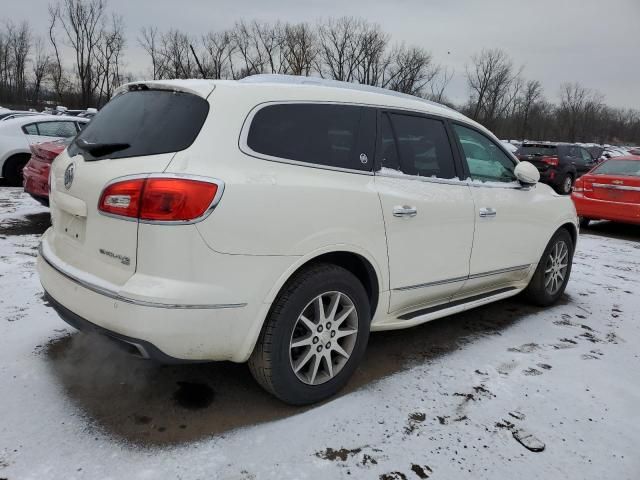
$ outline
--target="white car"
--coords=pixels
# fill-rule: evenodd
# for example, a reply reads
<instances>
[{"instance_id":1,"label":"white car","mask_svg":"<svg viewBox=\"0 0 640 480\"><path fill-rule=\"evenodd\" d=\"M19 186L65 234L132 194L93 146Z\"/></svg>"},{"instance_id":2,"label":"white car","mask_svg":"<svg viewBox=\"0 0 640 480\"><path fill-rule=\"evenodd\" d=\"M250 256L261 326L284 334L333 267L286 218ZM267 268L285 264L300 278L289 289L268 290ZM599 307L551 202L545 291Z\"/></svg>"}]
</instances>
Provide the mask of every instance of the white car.
<instances>
[{"instance_id":1,"label":"white car","mask_svg":"<svg viewBox=\"0 0 640 480\"><path fill-rule=\"evenodd\" d=\"M38 261L39 276L49 299L64 320L79 329L95 330L124 343L140 355L166 361L246 360L259 383L280 399L293 404L316 402L333 394L347 382L363 355L370 331L406 328L524 292L539 305L551 305L562 295L568 280L578 230L576 212L570 199L537 182L539 174L531 164L517 161L488 130L449 108L385 90L298 77L260 76L238 81L188 80L139 82L124 85L52 165L50 202L53 226L43 235ZM469 164L465 144L483 151Z\"/></svg>"},{"instance_id":2,"label":"white car","mask_svg":"<svg viewBox=\"0 0 640 480\"><path fill-rule=\"evenodd\" d=\"M22 186L22 169L28 161L31 155L30 144L75 136L90 119L67 116L37 115L27 114L14 117L0 122L0 178L4 178L10 186Z\"/></svg>"}]
</instances>

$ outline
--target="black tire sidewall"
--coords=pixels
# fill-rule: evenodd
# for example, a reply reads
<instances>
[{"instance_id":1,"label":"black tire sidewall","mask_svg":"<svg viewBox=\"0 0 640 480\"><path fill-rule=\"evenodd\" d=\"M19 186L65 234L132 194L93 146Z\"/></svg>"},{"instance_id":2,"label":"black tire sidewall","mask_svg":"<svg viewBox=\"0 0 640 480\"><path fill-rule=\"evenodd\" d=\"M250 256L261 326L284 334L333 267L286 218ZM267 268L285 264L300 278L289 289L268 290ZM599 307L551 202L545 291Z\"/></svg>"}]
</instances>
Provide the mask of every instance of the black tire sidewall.
<instances>
[{"instance_id":1,"label":"black tire sidewall","mask_svg":"<svg viewBox=\"0 0 640 480\"><path fill-rule=\"evenodd\" d=\"M555 233L549 242L540 260L535 273L527 289L527 293L530 299L535 303L542 306L546 306L554 304L563 295L571 273L573 259L574 249L575 248L572 237L566 229L562 228ZM547 259L552 249L559 240L564 241L569 251L568 265L565 277L561 288L553 295L548 292L544 285L544 272Z\"/></svg>"},{"instance_id":2,"label":"black tire sidewall","mask_svg":"<svg viewBox=\"0 0 640 480\"><path fill-rule=\"evenodd\" d=\"M572 189L573 185L573 176L570 174L566 174L563 178L561 183L560 186L561 193L567 195L571 194ZM571 183L568 190L565 189L566 184L569 179Z\"/></svg>"},{"instance_id":3,"label":"black tire sidewall","mask_svg":"<svg viewBox=\"0 0 640 480\"><path fill-rule=\"evenodd\" d=\"M357 278L348 271L339 267L334 267L306 277L289 297L277 317L268 320L276 322L272 338L271 377L273 389L276 396L290 404L304 404L316 402L333 395L345 385L357 367L364 354L368 340L370 324L370 307L366 292ZM338 291L348 296L354 304L358 315L358 330L356 344L347 363L334 378L321 385L308 385L299 380L292 369L290 363L289 350L291 334L299 315L311 300L317 296L328 291Z\"/></svg>"}]
</instances>

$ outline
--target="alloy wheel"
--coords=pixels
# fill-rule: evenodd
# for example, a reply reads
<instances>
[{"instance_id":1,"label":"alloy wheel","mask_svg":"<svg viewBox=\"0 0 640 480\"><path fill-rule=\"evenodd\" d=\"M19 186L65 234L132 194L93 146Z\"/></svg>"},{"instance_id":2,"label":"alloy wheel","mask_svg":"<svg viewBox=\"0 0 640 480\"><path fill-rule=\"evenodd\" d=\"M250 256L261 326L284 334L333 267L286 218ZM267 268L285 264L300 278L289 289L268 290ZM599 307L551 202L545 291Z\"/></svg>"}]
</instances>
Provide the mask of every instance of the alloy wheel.
<instances>
[{"instance_id":1,"label":"alloy wheel","mask_svg":"<svg viewBox=\"0 0 640 480\"><path fill-rule=\"evenodd\" d=\"M568 194L571 193L573 184L573 181L571 176L567 176L564 181L563 184L563 189L564 193Z\"/></svg>"},{"instance_id":2,"label":"alloy wheel","mask_svg":"<svg viewBox=\"0 0 640 480\"><path fill-rule=\"evenodd\" d=\"M309 302L298 317L291 336L289 349L291 366L298 379L309 385L320 385L334 378L346 364L351 356L356 345L358 329L358 318L357 311L353 302L346 294L332 290L319 295Z\"/></svg>"},{"instance_id":3,"label":"alloy wheel","mask_svg":"<svg viewBox=\"0 0 640 480\"><path fill-rule=\"evenodd\" d=\"M556 243L551 250L548 256L545 264L544 283L544 288L550 295L554 295L559 291L563 284L568 270L569 255L569 251L565 242L561 240Z\"/></svg>"}]
</instances>

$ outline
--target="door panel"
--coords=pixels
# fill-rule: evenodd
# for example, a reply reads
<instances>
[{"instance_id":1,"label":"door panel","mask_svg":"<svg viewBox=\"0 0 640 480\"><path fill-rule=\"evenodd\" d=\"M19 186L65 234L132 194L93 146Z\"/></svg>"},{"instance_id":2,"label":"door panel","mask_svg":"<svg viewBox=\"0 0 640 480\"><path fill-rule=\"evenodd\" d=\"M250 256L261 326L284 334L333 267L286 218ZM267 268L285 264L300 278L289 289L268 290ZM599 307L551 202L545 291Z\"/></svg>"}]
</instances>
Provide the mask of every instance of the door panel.
<instances>
[{"instance_id":1,"label":"door panel","mask_svg":"<svg viewBox=\"0 0 640 480\"><path fill-rule=\"evenodd\" d=\"M469 186L456 178L462 173L456 166L448 130L442 120L425 116L391 112L381 114L377 164L381 167L376 173L375 183L379 196L386 228L390 277L390 312L448 301L462 286L468 274L474 224L474 206Z\"/></svg>"},{"instance_id":2,"label":"door panel","mask_svg":"<svg viewBox=\"0 0 640 480\"><path fill-rule=\"evenodd\" d=\"M382 175L376 175L375 182L380 198L386 228L388 249L391 293L390 312L410 307L445 302L461 288L468 274L474 223L474 208L469 186L464 183L448 184ZM394 216L394 209L404 206L416 209L416 216Z\"/></svg>"},{"instance_id":3,"label":"door panel","mask_svg":"<svg viewBox=\"0 0 640 480\"><path fill-rule=\"evenodd\" d=\"M542 239L548 235L545 226L543 200L536 188L522 188L516 180L514 173L516 162L499 147L497 143L481 132L471 127L455 124L453 128L459 141L459 148L466 162L472 182L471 191L475 207L475 227L469 277L462 290L460 295L470 295L492 290L511 284L526 277L532 264L537 262Z\"/></svg>"}]
</instances>

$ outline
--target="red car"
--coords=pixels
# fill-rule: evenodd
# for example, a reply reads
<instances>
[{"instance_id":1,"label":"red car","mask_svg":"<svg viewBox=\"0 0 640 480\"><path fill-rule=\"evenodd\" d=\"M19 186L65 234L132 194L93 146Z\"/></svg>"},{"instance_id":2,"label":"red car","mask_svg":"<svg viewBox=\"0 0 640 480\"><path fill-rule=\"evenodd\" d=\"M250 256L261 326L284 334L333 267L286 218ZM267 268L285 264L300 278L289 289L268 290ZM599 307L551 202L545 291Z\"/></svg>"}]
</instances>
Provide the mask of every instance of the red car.
<instances>
[{"instance_id":1,"label":"red car","mask_svg":"<svg viewBox=\"0 0 640 480\"><path fill-rule=\"evenodd\" d=\"M640 156L620 156L605 161L577 180L572 194L572 198L581 221L581 226L586 227L590 220L600 219L633 224L640 224Z\"/></svg>"},{"instance_id":2,"label":"red car","mask_svg":"<svg viewBox=\"0 0 640 480\"><path fill-rule=\"evenodd\" d=\"M32 197L44 205L49 205L49 173L50 167L53 161L66 147L70 142L71 139L61 139L54 141L31 145L32 156L23 169L23 183L25 192L29 193Z\"/></svg>"}]
</instances>

